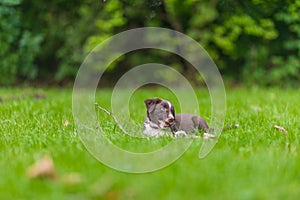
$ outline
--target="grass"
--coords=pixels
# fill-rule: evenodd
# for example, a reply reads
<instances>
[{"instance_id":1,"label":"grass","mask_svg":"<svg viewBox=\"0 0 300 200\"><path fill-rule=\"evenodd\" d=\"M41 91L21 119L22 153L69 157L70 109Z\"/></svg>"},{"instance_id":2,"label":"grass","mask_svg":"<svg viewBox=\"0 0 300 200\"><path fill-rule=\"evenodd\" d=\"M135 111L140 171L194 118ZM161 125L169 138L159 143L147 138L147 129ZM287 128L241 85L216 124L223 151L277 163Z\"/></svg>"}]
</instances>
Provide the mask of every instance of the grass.
<instances>
[{"instance_id":1,"label":"grass","mask_svg":"<svg viewBox=\"0 0 300 200\"><path fill-rule=\"evenodd\" d=\"M296 90L245 88L227 89L227 107L226 124L240 124L239 128L223 132L217 144L211 153L205 159L199 160L197 155L203 140L196 140L185 154L173 164L158 171L144 174L131 174L116 171L98 162L85 148L80 140L74 124L72 113L72 89L6 89L2 88L0 92L0 96L3 100L0 105L0 199L173 199L299 199L300 195L299 119L300 115L299 103L300 91ZM74 172L80 175L80 182L69 183L43 178L31 179L27 177L26 172L29 166L44 155L50 155L54 161L56 173L60 176ZM130 150L148 150L154 147L162 146L169 142L170 138L153 139L140 141L121 134L108 116L101 124L115 144ZM159 90L142 89L133 94L129 106L132 119L141 124L145 116L143 100L150 97L158 96L168 99L174 99L174 94L163 89ZM210 110L210 103L209 96L206 90L200 89L197 93L200 104L201 115L209 122ZM99 90L97 96L97 101L104 107L110 109L110 90ZM287 129L288 133L284 134L272 127L279 125ZM39 94L46 98L34 97L34 94ZM70 122L69 126L64 125L66 121ZM174 100L177 108L179 103ZM104 114L98 111L99 116Z\"/></svg>"}]
</instances>

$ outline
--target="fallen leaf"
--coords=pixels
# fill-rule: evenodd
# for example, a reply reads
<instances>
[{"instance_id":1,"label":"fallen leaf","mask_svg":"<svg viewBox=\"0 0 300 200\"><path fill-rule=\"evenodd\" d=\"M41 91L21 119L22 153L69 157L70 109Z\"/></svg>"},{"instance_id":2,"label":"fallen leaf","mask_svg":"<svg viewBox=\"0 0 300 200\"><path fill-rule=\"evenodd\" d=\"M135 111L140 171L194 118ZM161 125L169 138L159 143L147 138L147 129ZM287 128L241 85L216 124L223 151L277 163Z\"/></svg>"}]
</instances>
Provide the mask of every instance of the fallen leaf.
<instances>
[{"instance_id":1,"label":"fallen leaf","mask_svg":"<svg viewBox=\"0 0 300 200\"><path fill-rule=\"evenodd\" d=\"M35 93L35 95L34 93L32 97L35 99L44 99L47 97L44 95L39 93Z\"/></svg>"},{"instance_id":2,"label":"fallen leaf","mask_svg":"<svg viewBox=\"0 0 300 200\"><path fill-rule=\"evenodd\" d=\"M82 181L82 175L80 173L76 172L70 172L70 173L63 175L60 177L60 181L65 184L70 185L80 184Z\"/></svg>"},{"instance_id":3,"label":"fallen leaf","mask_svg":"<svg viewBox=\"0 0 300 200\"><path fill-rule=\"evenodd\" d=\"M287 130L281 126L275 125L274 124L274 128L282 132L283 133L287 133Z\"/></svg>"},{"instance_id":4,"label":"fallen leaf","mask_svg":"<svg viewBox=\"0 0 300 200\"><path fill-rule=\"evenodd\" d=\"M66 127L70 125L70 123L67 119L64 123L65 128Z\"/></svg>"},{"instance_id":5,"label":"fallen leaf","mask_svg":"<svg viewBox=\"0 0 300 200\"><path fill-rule=\"evenodd\" d=\"M38 178L42 178L55 179L56 177L56 173L54 169L54 164L52 158L49 156L45 156L35 162L34 164L27 168L27 176L31 179Z\"/></svg>"}]
</instances>

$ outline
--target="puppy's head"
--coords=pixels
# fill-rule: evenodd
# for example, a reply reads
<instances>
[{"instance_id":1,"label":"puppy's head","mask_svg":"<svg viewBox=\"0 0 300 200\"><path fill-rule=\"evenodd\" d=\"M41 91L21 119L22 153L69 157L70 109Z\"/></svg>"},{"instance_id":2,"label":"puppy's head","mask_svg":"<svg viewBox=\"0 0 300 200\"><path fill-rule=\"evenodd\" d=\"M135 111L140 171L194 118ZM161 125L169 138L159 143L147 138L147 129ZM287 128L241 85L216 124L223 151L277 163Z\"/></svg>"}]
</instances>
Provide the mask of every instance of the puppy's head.
<instances>
[{"instance_id":1,"label":"puppy's head","mask_svg":"<svg viewBox=\"0 0 300 200\"><path fill-rule=\"evenodd\" d=\"M161 128L165 128L169 127L169 123L173 122L175 119L175 113L173 105L169 101L158 98L154 98L152 99L148 99L144 101L147 109L147 116L149 120L153 123L157 125Z\"/></svg>"}]
</instances>

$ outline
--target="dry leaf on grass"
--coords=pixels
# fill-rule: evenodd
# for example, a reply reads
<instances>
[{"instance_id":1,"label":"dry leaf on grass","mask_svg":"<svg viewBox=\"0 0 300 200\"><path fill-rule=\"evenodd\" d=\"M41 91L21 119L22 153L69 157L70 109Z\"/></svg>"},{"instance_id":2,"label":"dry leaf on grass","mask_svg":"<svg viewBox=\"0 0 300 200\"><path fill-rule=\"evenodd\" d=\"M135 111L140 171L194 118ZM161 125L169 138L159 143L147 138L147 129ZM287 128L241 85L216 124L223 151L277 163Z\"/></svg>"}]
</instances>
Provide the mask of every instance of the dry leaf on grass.
<instances>
[{"instance_id":1,"label":"dry leaf on grass","mask_svg":"<svg viewBox=\"0 0 300 200\"><path fill-rule=\"evenodd\" d=\"M27 177L31 179L39 178L43 178L53 180L62 183L66 185L73 185L82 183L82 177L80 173L75 172L71 172L60 176L56 173L53 160L50 156L46 155L40 159L35 162L35 163L28 167L27 172Z\"/></svg>"},{"instance_id":2,"label":"dry leaf on grass","mask_svg":"<svg viewBox=\"0 0 300 200\"><path fill-rule=\"evenodd\" d=\"M76 172L70 172L70 173L63 175L60 177L60 182L61 182L67 185L71 185L80 184L82 181L82 177L80 173Z\"/></svg>"},{"instance_id":3,"label":"dry leaf on grass","mask_svg":"<svg viewBox=\"0 0 300 200\"><path fill-rule=\"evenodd\" d=\"M35 178L42 178L55 179L56 177L56 173L54 167L53 161L51 157L49 156L45 156L35 162L34 164L27 168L27 176L32 179Z\"/></svg>"},{"instance_id":4,"label":"dry leaf on grass","mask_svg":"<svg viewBox=\"0 0 300 200\"><path fill-rule=\"evenodd\" d=\"M64 123L65 128L66 127L70 125L70 123L67 119Z\"/></svg>"},{"instance_id":5,"label":"dry leaf on grass","mask_svg":"<svg viewBox=\"0 0 300 200\"><path fill-rule=\"evenodd\" d=\"M280 126L276 125L274 125L274 128L282 132L283 133L287 133L287 130L284 128Z\"/></svg>"}]
</instances>

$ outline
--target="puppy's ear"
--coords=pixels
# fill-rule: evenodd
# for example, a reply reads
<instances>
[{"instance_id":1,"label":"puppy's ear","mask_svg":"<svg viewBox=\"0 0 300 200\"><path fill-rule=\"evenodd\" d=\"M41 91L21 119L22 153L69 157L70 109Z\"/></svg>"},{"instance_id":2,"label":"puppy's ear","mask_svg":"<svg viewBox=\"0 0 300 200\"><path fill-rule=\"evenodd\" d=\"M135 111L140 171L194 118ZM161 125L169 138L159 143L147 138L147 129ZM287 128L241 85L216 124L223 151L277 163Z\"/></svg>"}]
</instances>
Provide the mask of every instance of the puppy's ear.
<instances>
[{"instance_id":1,"label":"puppy's ear","mask_svg":"<svg viewBox=\"0 0 300 200\"><path fill-rule=\"evenodd\" d=\"M173 105L172 104L170 111L171 109L171 112L174 118L175 118L175 110Z\"/></svg>"},{"instance_id":2,"label":"puppy's ear","mask_svg":"<svg viewBox=\"0 0 300 200\"><path fill-rule=\"evenodd\" d=\"M147 99L144 101L147 109L149 112L152 112L154 108L154 106L150 111L149 108L152 104L153 105L154 105L159 103L163 100L159 98L155 98L151 99Z\"/></svg>"},{"instance_id":3,"label":"puppy's ear","mask_svg":"<svg viewBox=\"0 0 300 200\"><path fill-rule=\"evenodd\" d=\"M149 107L152 103L153 102L152 99L146 99L144 102L148 110Z\"/></svg>"}]
</instances>

